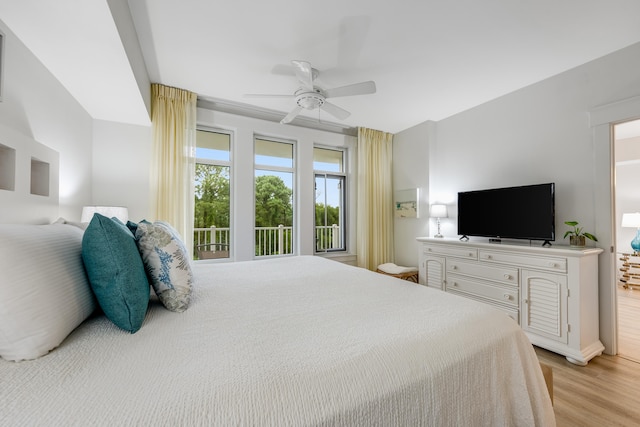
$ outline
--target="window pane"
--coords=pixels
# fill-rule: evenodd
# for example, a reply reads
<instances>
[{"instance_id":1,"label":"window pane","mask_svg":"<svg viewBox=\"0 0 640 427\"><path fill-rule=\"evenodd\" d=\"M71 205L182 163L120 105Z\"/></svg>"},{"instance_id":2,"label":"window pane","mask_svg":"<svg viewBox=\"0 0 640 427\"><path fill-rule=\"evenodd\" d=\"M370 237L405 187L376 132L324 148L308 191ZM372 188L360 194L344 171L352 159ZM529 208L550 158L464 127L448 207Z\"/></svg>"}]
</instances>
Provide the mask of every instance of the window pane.
<instances>
[{"instance_id":1,"label":"window pane","mask_svg":"<svg viewBox=\"0 0 640 427\"><path fill-rule=\"evenodd\" d=\"M230 150L231 136L225 133L197 130L196 135L196 154L194 214L194 259L206 259L229 258L231 241L230 236L230 208L231 204L230 183Z\"/></svg>"},{"instance_id":2,"label":"window pane","mask_svg":"<svg viewBox=\"0 0 640 427\"><path fill-rule=\"evenodd\" d=\"M345 233L344 226L344 177L340 176L333 176L321 174L317 174L315 178L316 196L315 214L316 236L316 252L322 252L336 250L344 250L345 246L344 237Z\"/></svg>"},{"instance_id":3,"label":"window pane","mask_svg":"<svg viewBox=\"0 0 640 427\"><path fill-rule=\"evenodd\" d=\"M198 130L196 133L196 158L199 159L226 161L230 161L230 135L228 134Z\"/></svg>"},{"instance_id":4,"label":"window pane","mask_svg":"<svg viewBox=\"0 0 640 427\"><path fill-rule=\"evenodd\" d=\"M332 172L343 172L343 152L339 150L335 150L319 148L314 148L314 170Z\"/></svg>"},{"instance_id":5,"label":"window pane","mask_svg":"<svg viewBox=\"0 0 640 427\"><path fill-rule=\"evenodd\" d=\"M194 226L195 235L194 240L195 249L194 255L197 259L228 258L230 246L230 202L229 167L196 163Z\"/></svg>"},{"instance_id":6,"label":"window pane","mask_svg":"<svg viewBox=\"0 0 640 427\"><path fill-rule=\"evenodd\" d=\"M255 256L293 254L292 234L293 226L293 173L255 169Z\"/></svg>"},{"instance_id":7,"label":"window pane","mask_svg":"<svg viewBox=\"0 0 640 427\"><path fill-rule=\"evenodd\" d=\"M270 141L259 139L255 139L255 163L258 165L284 167L293 167L293 144Z\"/></svg>"}]
</instances>

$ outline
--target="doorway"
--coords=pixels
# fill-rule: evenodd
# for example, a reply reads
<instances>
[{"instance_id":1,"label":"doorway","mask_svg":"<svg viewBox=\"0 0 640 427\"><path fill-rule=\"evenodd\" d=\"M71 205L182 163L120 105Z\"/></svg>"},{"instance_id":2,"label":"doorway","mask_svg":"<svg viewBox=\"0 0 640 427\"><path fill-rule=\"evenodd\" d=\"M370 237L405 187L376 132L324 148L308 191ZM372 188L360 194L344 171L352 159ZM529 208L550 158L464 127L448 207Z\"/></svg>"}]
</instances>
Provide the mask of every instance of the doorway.
<instances>
[{"instance_id":1,"label":"doorway","mask_svg":"<svg viewBox=\"0 0 640 427\"><path fill-rule=\"evenodd\" d=\"M631 241L635 238L640 228L640 214L636 216L635 213L640 213L640 188L638 184L640 180L640 120L634 120L614 125L614 129L615 217L616 277L616 289L618 344L618 355L640 363L640 254L631 245Z\"/></svg>"}]
</instances>

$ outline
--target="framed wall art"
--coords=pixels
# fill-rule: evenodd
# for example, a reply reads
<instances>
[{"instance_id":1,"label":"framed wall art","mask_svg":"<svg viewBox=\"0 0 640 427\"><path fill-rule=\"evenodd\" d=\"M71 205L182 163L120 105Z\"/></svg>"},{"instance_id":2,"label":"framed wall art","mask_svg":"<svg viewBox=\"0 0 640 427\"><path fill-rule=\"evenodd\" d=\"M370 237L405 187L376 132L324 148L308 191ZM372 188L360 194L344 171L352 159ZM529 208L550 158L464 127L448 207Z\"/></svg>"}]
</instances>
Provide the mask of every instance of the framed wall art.
<instances>
[{"instance_id":1,"label":"framed wall art","mask_svg":"<svg viewBox=\"0 0 640 427\"><path fill-rule=\"evenodd\" d=\"M395 215L396 218L419 218L419 213L418 209L419 191L418 187L413 189L397 190L394 195Z\"/></svg>"}]
</instances>

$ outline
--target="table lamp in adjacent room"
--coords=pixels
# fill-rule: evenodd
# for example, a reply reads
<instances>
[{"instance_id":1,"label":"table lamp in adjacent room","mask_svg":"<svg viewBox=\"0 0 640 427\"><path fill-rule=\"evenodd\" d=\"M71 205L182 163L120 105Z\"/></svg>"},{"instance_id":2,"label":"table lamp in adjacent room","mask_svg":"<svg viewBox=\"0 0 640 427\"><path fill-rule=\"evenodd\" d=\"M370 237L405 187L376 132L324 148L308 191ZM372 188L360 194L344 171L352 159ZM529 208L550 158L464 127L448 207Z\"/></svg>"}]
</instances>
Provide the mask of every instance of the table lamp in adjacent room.
<instances>
[{"instance_id":1,"label":"table lamp in adjacent room","mask_svg":"<svg viewBox=\"0 0 640 427\"><path fill-rule=\"evenodd\" d=\"M640 213L636 212L637 213L624 213L622 218L622 222L621 226L627 228L636 228L637 232L635 237L631 242L631 246L635 254L640 251Z\"/></svg>"},{"instance_id":2,"label":"table lamp in adjacent room","mask_svg":"<svg viewBox=\"0 0 640 427\"><path fill-rule=\"evenodd\" d=\"M430 208L430 217L436 218L437 224L437 234L433 237L439 238L443 237L440 230L440 219L449 217L447 211L447 206L442 204L433 204Z\"/></svg>"},{"instance_id":3,"label":"table lamp in adjacent room","mask_svg":"<svg viewBox=\"0 0 640 427\"><path fill-rule=\"evenodd\" d=\"M82 211L81 222L86 223L90 222L96 212L109 218L116 217L125 224L128 220L128 208L120 206L84 206Z\"/></svg>"}]
</instances>

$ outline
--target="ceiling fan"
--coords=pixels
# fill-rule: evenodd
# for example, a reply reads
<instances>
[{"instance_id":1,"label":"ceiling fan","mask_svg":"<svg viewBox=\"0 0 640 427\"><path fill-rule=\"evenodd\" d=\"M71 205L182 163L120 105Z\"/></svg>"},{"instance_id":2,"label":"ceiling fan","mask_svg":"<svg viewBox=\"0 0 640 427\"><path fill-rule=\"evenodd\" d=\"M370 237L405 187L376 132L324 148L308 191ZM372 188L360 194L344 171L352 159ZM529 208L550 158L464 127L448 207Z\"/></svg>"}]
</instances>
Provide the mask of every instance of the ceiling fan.
<instances>
[{"instance_id":1,"label":"ceiling fan","mask_svg":"<svg viewBox=\"0 0 640 427\"><path fill-rule=\"evenodd\" d=\"M311 66L308 61L293 60L292 62L297 77L302 86L295 91L292 95L264 94L247 94L246 97L275 98L295 98L296 106L282 119L280 123L285 124L290 122L304 109L308 110L321 109L338 119L343 120L350 116L349 112L327 101L327 99L338 97L371 94L376 92L375 82L369 81L328 89L323 89L317 86L314 86L314 82L319 75L319 71Z\"/></svg>"}]
</instances>

